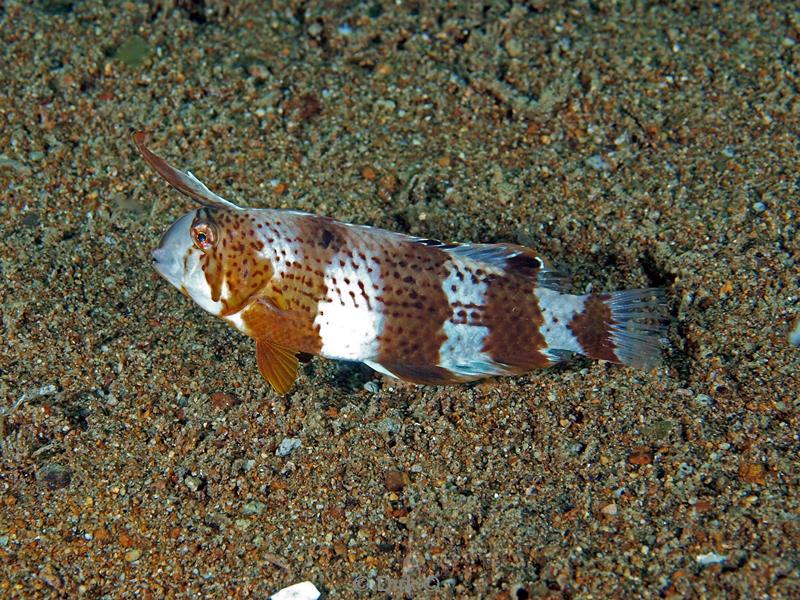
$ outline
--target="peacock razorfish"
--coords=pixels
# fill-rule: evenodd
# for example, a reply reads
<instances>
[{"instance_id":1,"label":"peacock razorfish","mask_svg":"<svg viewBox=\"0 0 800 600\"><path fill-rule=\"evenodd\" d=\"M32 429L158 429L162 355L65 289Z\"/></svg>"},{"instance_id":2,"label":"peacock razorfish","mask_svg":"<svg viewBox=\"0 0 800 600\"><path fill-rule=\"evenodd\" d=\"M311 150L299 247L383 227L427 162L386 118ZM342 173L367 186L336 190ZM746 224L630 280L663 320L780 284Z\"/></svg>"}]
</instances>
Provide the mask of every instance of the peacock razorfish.
<instances>
[{"instance_id":1,"label":"peacock razorfish","mask_svg":"<svg viewBox=\"0 0 800 600\"><path fill-rule=\"evenodd\" d=\"M179 218L164 234L152 255L154 267L164 278L206 310L255 340L258 370L280 395L289 392L298 374L298 355L309 354L337 360L360 361L383 374L418 384L450 384L497 376L518 375L561 362L576 354L629 366L650 367L659 364L666 319L664 291L656 288L576 295L567 293L567 282L530 248L512 244L456 244L421 238L291 210L242 208L212 192L190 173L177 170L146 147L146 134L138 131L133 138L144 159L172 186L202 205Z\"/></svg>"}]
</instances>

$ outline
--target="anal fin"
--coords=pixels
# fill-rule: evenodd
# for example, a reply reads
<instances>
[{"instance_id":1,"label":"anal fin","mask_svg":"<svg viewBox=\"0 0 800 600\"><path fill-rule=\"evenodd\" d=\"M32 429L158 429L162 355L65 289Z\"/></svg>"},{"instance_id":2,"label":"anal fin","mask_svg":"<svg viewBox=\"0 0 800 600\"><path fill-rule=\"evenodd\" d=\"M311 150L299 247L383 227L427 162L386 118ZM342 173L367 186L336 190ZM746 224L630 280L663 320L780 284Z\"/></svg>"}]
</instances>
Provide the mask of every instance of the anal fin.
<instances>
[{"instance_id":1,"label":"anal fin","mask_svg":"<svg viewBox=\"0 0 800 600\"><path fill-rule=\"evenodd\" d=\"M296 352L265 339L258 339L256 343L256 352L257 364L260 372L278 394L283 395L289 391L297 377L299 363Z\"/></svg>"}]
</instances>

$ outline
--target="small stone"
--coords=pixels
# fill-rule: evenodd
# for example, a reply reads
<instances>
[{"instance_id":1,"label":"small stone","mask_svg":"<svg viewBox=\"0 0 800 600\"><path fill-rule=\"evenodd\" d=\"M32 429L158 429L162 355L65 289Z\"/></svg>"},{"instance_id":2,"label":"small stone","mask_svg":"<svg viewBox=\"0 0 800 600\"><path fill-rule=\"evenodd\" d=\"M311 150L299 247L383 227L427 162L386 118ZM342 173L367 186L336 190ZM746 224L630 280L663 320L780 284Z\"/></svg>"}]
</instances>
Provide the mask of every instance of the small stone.
<instances>
[{"instance_id":1,"label":"small stone","mask_svg":"<svg viewBox=\"0 0 800 600\"><path fill-rule=\"evenodd\" d=\"M318 38L324 29L319 23L315 22L308 27L308 32L311 37Z\"/></svg>"},{"instance_id":2,"label":"small stone","mask_svg":"<svg viewBox=\"0 0 800 600\"><path fill-rule=\"evenodd\" d=\"M705 394L697 394L694 398L694 402L703 406L712 406L714 403L713 399L709 396Z\"/></svg>"},{"instance_id":3,"label":"small stone","mask_svg":"<svg viewBox=\"0 0 800 600\"><path fill-rule=\"evenodd\" d=\"M131 563L135 562L139 560L141 556L141 550L135 548L130 550L125 553L125 561Z\"/></svg>"},{"instance_id":4,"label":"small stone","mask_svg":"<svg viewBox=\"0 0 800 600\"><path fill-rule=\"evenodd\" d=\"M191 492L197 492L202 488L204 483L202 478L191 475L185 478L184 482L185 484Z\"/></svg>"},{"instance_id":5,"label":"small stone","mask_svg":"<svg viewBox=\"0 0 800 600\"><path fill-rule=\"evenodd\" d=\"M256 501L251 501L245 504L242 510L243 514L247 516L254 515L259 515L263 513L266 508L266 504Z\"/></svg>"},{"instance_id":6,"label":"small stone","mask_svg":"<svg viewBox=\"0 0 800 600\"><path fill-rule=\"evenodd\" d=\"M709 553L698 555L695 560L702 566L706 566L715 564L719 564L725 562L727 558L726 556L720 555L714 552L709 552Z\"/></svg>"},{"instance_id":7,"label":"small stone","mask_svg":"<svg viewBox=\"0 0 800 600\"><path fill-rule=\"evenodd\" d=\"M303 442L298 438L284 438L277 449L275 455L281 457L285 457L292 453L296 449L301 447Z\"/></svg>"},{"instance_id":8,"label":"small stone","mask_svg":"<svg viewBox=\"0 0 800 600\"><path fill-rule=\"evenodd\" d=\"M765 204L764 203L759 201L752 204L752 210L757 213L761 213L765 212L767 208Z\"/></svg>"},{"instance_id":9,"label":"small stone","mask_svg":"<svg viewBox=\"0 0 800 600\"><path fill-rule=\"evenodd\" d=\"M210 398L213 407L217 409L226 409L238 403L238 399L233 395L228 393L220 392L216 392L211 395Z\"/></svg>"},{"instance_id":10,"label":"small stone","mask_svg":"<svg viewBox=\"0 0 800 600\"><path fill-rule=\"evenodd\" d=\"M698 502L694 505L694 509L696 513L704 513L710 511L714 506L708 501L703 500Z\"/></svg>"},{"instance_id":11,"label":"small stone","mask_svg":"<svg viewBox=\"0 0 800 600\"><path fill-rule=\"evenodd\" d=\"M628 457L628 463L636 465L647 465L652 463L653 459L652 450L648 447L639 447L632 452Z\"/></svg>"},{"instance_id":12,"label":"small stone","mask_svg":"<svg viewBox=\"0 0 800 600\"><path fill-rule=\"evenodd\" d=\"M369 181L374 181L377 176L375 170L371 166L367 166L362 169L362 174L361 172L363 178Z\"/></svg>"},{"instance_id":13,"label":"small stone","mask_svg":"<svg viewBox=\"0 0 800 600\"><path fill-rule=\"evenodd\" d=\"M765 471L763 465L756 463L741 462L738 472L740 478L746 482L761 485L766 485L765 476Z\"/></svg>"},{"instance_id":14,"label":"small stone","mask_svg":"<svg viewBox=\"0 0 800 600\"><path fill-rule=\"evenodd\" d=\"M114 58L122 62L130 67L135 67L143 62L150 52L150 48L147 42L141 36L134 35L129 38L118 48L114 54Z\"/></svg>"},{"instance_id":15,"label":"small stone","mask_svg":"<svg viewBox=\"0 0 800 600\"><path fill-rule=\"evenodd\" d=\"M505 44L505 48L509 55L513 58L521 56L524 50L523 46L518 39L514 38L510 38Z\"/></svg>"},{"instance_id":16,"label":"small stone","mask_svg":"<svg viewBox=\"0 0 800 600\"><path fill-rule=\"evenodd\" d=\"M789 339L790 344L796 347L800 347L800 317L796 317L793 330L790 332Z\"/></svg>"},{"instance_id":17,"label":"small stone","mask_svg":"<svg viewBox=\"0 0 800 600\"><path fill-rule=\"evenodd\" d=\"M310 581L305 581L282 589L269 597L270 600L317 600L321 594L317 588Z\"/></svg>"},{"instance_id":18,"label":"small stone","mask_svg":"<svg viewBox=\"0 0 800 600\"><path fill-rule=\"evenodd\" d=\"M401 471L391 470L384 473L384 483L387 490L391 492L400 492L410 481L407 474Z\"/></svg>"},{"instance_id":19,"label":"small stone","mask_svg":"<svg viewBox=\"0 0 800 600\"><path fill-rule=\"evenodd\" d=\"M363 386L363 387L366 391L375 394L373 393L378 393L380 390L380 385L375 381L367 381Z\"/></svg>"},{"instance_id":20,"label":"small stone","mask_svg":"<svg viewBox=\"0 0 800 600\"><path fill-rule=\"evenodd\" d=\"M51 464L43 466L37 473L37 481L53 490L65 488L70 485L72 473L69 468L58 464Z\"/></svg>"},{"instance_id":21,"label":"small stone","mask_svg":"<svg viewBox=\"0 0 800 600\"><path fill-rule=\"evenodd\" d=\"M583 443L579 442L575 442L569 446L569 452L574 455L579 455L583 452L586 447Z\"/></svg>"},{"instance_id":22,"label":"small stone","mask_svg":"<svg viewBox=\"0 0 800 600\"><path fill-rule=\"evenodd\" d=\"M618 509L616 503L611 503L606 505L601 508L601 511L605 514L610 516L614 516L618 514Z\"/></svg>"},{"instance_id":23,"label":"small stone","mask_svg":"<svg viewBox=\"0 0 800 600\"><path fill-rule=\"evenodd\" d=\"M401 429L401 424L397 421L388 417L387 417L377 423L374 427L377 431L381 433L385 433L393 435L397 433Z\"/></svg>"},{"instance_id":24,"label":"small stone","mask_svg":"<svg viewBox=\"0 0 800 600\"><path fill-rule=\"evenodd\" d=\"M585 161L588 166L598 171L610 171L611 168L607 161L599 154L596 154L591 156Z\"/></svg>"}]
</instances>

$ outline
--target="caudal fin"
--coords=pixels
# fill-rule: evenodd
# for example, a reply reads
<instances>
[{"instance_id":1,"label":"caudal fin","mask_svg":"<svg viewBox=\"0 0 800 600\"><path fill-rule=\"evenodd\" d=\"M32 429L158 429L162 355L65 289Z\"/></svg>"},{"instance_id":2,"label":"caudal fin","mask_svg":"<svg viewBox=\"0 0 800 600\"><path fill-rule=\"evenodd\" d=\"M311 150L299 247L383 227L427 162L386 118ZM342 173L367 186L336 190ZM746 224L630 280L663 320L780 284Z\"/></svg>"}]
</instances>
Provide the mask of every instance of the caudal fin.
<instances>
[{"instance_id":1,"label":"caudal fin","mask_svg":"<svg viewBox=\"0 0 800 600\"><path fill-rule=\"evenodd\" d=\"M658 288L625 290L591 295L586 298L583 312L575 318L569 326L587 356L620 364L645 368L656 366L661 360L661 339L665 336L668 319L664 291Z\"/></svg>"}]
</instances>

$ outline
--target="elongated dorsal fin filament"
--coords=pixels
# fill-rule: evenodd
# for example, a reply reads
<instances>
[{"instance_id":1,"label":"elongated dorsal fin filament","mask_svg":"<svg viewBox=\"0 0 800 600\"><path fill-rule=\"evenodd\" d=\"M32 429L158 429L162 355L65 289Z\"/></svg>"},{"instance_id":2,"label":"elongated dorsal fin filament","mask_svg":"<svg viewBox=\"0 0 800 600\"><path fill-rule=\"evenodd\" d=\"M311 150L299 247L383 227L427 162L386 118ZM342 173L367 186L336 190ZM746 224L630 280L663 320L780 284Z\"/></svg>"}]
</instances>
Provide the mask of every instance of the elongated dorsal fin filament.
<instances>
[{"instance_id":1,"label":"elongated dorsal fin filament","mask_svg":"<svg viewBox=\"0 0 800 600\"><path fill-rule=\"evenodd\" d=\"M182 193L196 200L204 206L231 209L240 209L242 208L212 192L190 172L184 172L173 167L160 157L147 148L146 144L147 134L143 131L138 131L133 136L134 142L147 163L173 187Z\"/></svg>"}]
</instances>

